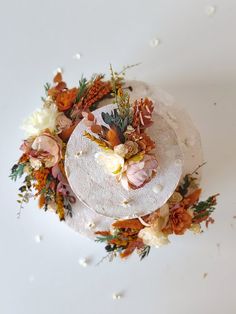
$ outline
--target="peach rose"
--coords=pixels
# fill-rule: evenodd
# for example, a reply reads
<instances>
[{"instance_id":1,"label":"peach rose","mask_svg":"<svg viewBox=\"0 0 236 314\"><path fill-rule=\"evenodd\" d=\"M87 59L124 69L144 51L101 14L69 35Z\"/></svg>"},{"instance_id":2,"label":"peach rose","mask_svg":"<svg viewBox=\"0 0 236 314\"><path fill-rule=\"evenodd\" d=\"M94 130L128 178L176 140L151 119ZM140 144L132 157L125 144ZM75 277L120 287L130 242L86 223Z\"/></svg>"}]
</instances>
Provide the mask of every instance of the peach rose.
<instances>
[{"instance_id":1,"label":"peach rose","mask_svg":"<svg viewBox=\"0 0 236 314\"><path fill-rule=\"evenodd\" d=\"M139 188L149 181L150 181L152 177L157 171L158 163L155 157L151 155L145 155L143 159L139 162L128 165L126 172L127 179L130 184L135 188Z\"/></svg>"},{"instance_id":2,"label":"peach rose","mask_svg":"<svg viewBox=\"0 0 236 314\"><path fill-rule=\"evenodd\" d=\"M45 167L50 168L57 164L60 160L62 156L62 141L57 136L53 136L49 133L45 132L46 133L43 133L34 140L32 144L32 149L30 153L31 157L40 161L45 164Z\"/></svg>"},{"instance_id":3,"label":"peach rose","mask_svg":"<svg viewBox=\"0 0 236 314\"><path fill-rule=\"evenodd\" d=\"M61 133L63 130L68 128L72 125L72 121L67 117L66 116L63 112L60 112L57 116L56 121L56 125L58 132L56 133Z\"/></svg>"}]
</instances>

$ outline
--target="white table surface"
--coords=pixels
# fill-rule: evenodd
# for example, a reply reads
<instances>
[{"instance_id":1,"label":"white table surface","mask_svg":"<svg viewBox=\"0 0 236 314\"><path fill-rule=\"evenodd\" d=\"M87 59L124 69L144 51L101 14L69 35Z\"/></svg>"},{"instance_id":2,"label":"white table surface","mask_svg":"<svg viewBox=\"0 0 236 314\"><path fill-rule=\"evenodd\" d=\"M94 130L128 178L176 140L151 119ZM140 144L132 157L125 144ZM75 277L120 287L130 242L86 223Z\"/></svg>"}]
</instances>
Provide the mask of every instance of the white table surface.
<instances>
[{"instance_id":1,"label":"white table surface","mask_svg":"<svg viewBox=\"0 0 236 314\"><path fill-rule=\"evenodd\" d=\"M221 313L236 314L236 254L235 250L236 226L236 170L235 156L236 152L236 43L235 32L236 2L232 0L167 0L127 1L99 0L95 1L29 0L1 0L0 16L1 57L0 62L1 109L0 138L1 213L0 222L0 314L116 314L121 313L176 314ZM8 178L10 168L19 156L18 146L25 135L19 129L22 119L40 105L40 98L43 94L43 84L52 79L53 71L59 67L63 67L65 79L71 84L75 84L83 73L88 76L95 72L106 72L110 61L116 68L139 61L143 64L128 73L127 78L143 80L156 84L174 96L179 103L187 108L201 132L206 162L203 179L204 197L217 192L221 193L217 210L214 215L216 222L205 233L198 236L189 233L182 237L174 237L171 245L157 250L153 249L148 259L141 262L135 256L124 262L118 260L111 263L105 262L99 266L94 266L104 254L103 246L80 237L63 223L59 223L56 215L39 211L35 201L23 210L20 220L15 219L17 211L16 194L20 183L12 183ZM207 5L217 5L216 13L210 17L204 13ZM90 258L88 268L81 267L78 260L85 257ZM153 49L148 42L153 38L158 38L162 43ZM112 293L123 293L121 300L112 300ZM43 237L41 243L35 243L37 233ZM77 60L72 57L81 52L81 59Z\"/></svg>"}]
</instances>

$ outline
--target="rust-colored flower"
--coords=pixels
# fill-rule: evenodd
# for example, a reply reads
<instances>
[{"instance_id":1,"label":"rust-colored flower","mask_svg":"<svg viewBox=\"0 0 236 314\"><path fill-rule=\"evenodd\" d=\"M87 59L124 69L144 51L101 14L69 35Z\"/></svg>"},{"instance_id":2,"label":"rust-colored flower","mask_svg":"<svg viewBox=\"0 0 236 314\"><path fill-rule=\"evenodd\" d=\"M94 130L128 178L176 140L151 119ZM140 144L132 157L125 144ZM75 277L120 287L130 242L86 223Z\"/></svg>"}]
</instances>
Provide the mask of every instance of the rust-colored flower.
<instances>
[{"instance_id":1,"label":"rust-colored flower","mask_svg":"<svg viewBox=\"0 0 236 314\"><path fill-rule=\"evenodd\" d=\"M128 134L127 135L127 140L133 141L137 143L139 147L140 150L145 152L146 153L150 152L151 150L155 148L155 143L146 133L142 132L141 134L136 131L135 131Z\"/></svg>"},{"instance_id":2,"label":"rust-colored flower","mask_svg":"<svg viewBox=\"0 0 236 314\"><path fill-rule=\"evenodd\" d=\"M60 111L65 111L71 108L73 104L74 104L78 93L78 89L77 88L74 88L70 89L63 91L56 96L56 103L59 110Z\"/></svg>"},{"instance_id":3,"label":"rust-colored flower","mask_svg":"<svg viewBox=\"0 0 236 314\"><path fill-rule=\"evenodd\" d=\"M140 139L139 141L138 139L138 144L141 150L146 152L147 153L151 151L151 150L155 148L155 143L146 133L142 133Z\"/></svg>"},{"instance_id":4,"label":"rust-colored flower","mask_svg":"<svg viewBox=\"0 0 236 314\"><path fill-rule=\"evenodd\" d=\"M184 207L177 205L178 206L174 206L170 211L169 220L166 227L161 231L166 232L169 234L171 234L173 233L177 235L181 235L184 234L187 229L190 228L190 227L192 223L192 217Z\"/></svg>"}]
</instances>

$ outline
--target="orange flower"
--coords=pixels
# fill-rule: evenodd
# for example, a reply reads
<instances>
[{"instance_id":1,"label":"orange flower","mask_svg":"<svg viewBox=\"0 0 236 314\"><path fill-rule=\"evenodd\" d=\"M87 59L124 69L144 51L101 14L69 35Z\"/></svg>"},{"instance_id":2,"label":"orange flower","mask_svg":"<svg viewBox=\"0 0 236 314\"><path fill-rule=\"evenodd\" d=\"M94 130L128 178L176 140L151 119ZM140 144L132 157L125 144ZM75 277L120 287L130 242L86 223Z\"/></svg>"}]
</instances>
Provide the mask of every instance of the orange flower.
<instances>
[{"instance_id":1,"label":"orange flower","mask_svg":"<svg viewBox=\"0 0 236 314\"><path fill-rule=\"evenodd\" d=\"M155 142L145 133L144 132L142 133L141 134L135 131L127 135L127 139L132 141L137 142L141 151L145 151L147 153L151 151L151 150L155 148Z\"/></svg>"},{"instance_id":2,"label":"orange flower","mask_svg":"<svg viewBox=\"0 0 236 314\"><path fill-rule=\"evenodd\" d=\"M71 108L73 104L74 104L78 93L78 89L76 88L71 88L73 89L66 90L60 93L56 96L56 103L58 107L59 111L65 111Z\"/></svg>"},{"instance_id":3,"label":"orange flower","mask_svg":"<svg viewBox=\"0 0 236 314\"><path fill-rule=\"evenodd\" d=\"M187 229L190 228L190 227L192 223L192 217L187 211L184 207L176 206L170 210L170 213L169 220L166 227L161 231L166 232L169 234L175 233L176 235L180 235L184 234Z\"/></svg>"},{"instance_id":4,"label":"orange flower","mask_svg":"<svg viewBox=\"0 0 236 314\"><path fill-rule=\"evenodd\" d=\"M120 144L121 143L119 137L117 130L114 128L110 128L112 129L108 129L110 130L108 131L106 136L109 143L112 147L114 147Z\"/></svg>"}]
</instances>

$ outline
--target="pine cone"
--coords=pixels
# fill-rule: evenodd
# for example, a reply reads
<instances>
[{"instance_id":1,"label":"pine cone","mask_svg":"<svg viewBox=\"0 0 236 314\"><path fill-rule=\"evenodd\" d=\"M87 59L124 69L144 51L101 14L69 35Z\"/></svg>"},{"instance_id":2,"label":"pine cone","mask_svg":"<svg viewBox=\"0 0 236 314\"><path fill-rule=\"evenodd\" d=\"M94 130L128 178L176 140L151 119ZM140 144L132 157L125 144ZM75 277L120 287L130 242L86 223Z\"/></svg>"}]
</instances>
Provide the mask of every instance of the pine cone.
<instances>
[{"instance_id":1,"label":"pine cone","mask_svg":"<svg viewBox=\"0 0 236 314\"><path fill-rule=\"evenodd\" d=\"M143 99L145 100L141 99L138 102L137 99L134 103L133 110L133 122L132 126L139 132L141 132L139 131L148 127L153 123L152 118L152 113L154 109L153 102L147 98Z\"/></svg>"}]
</instances>

